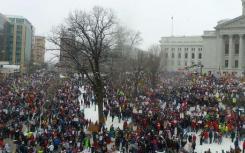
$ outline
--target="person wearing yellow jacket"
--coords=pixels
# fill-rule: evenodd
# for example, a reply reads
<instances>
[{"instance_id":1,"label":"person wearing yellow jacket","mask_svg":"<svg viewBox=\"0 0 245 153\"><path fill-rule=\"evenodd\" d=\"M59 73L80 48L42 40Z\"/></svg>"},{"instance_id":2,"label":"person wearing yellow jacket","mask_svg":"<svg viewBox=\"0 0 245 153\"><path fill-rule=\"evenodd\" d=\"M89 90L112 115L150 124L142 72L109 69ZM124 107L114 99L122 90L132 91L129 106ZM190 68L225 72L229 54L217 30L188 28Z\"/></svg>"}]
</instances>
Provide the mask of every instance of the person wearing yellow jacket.
<instances>
[{"instance_id":1,"label":"person wearing yellow jacket","mask_svg":"<svg viewBox=\"0 0 245 153\"><path fill-rule=\"evenodd\" d=\"M40 149L38 152L39 153L44 153L43 150Z\"/></svg>"},{"instance_id":2,"label":"person wearing yellow jacket","mask_svg":"<svg viewBox=\"0 0 245 153\"><path fill-rule=\"evenodd\" d=\"M228 133L229 129L227 125L225 127L225 132Z\"/></svg>"}]
</instances>

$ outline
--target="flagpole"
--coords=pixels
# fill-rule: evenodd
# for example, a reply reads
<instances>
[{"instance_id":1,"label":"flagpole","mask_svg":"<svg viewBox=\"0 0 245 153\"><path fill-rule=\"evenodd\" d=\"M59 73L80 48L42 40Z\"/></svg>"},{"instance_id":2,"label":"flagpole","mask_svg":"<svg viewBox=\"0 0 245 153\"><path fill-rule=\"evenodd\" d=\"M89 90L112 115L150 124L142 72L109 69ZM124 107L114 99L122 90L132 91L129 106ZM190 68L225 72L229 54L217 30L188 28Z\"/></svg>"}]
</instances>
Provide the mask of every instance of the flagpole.
<instances>
[{"instance_id":1,"label":"flagpole","mask_svg":"<svg viewBox=\"0 0 245 153\"><path fill-rule=\"evenodd\" d=\"M171 31L171 35L173 38L174 26L173 15L171 18L172 24Z\"/></svg>"}]
</instances>

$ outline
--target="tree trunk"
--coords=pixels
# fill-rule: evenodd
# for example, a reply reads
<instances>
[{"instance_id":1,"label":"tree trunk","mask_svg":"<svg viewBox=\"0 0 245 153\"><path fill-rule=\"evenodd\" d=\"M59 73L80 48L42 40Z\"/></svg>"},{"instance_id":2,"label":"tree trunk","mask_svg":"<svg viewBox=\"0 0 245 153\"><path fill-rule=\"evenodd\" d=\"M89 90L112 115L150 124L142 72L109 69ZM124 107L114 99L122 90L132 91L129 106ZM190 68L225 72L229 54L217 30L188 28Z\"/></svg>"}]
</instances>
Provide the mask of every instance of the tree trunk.
<instances>
[{"instance_id":1,"label":"tree trunk","mask_svg":"<svg viewBox=\"0 0 245 153\"><path fill-rule=\"evenodd\" d=\"M97 58L94 59L95 71L94 75L95 79L95 85L96 83L95 89L95 93L98 106L99 123L104 123L105 121L104 122L103 106L104 90L104 86L103 81L101 76L100 71L99 59Z\"/></svg>"},{"instance_id":2,"label":"tree trunk","mask_svg":"<svg viewBox=\"0 0 245 153\"><path fill-rule=\"evenodd\" d=\"M98 111L99 123L104 123L105 122L104 118L103 109L103 90L97 90L95 94L96 94L96 98L98 106Z\"/></svg>"},{"instance_id":3,"label":"tree trunk","mask_svg":"<svg viewBox=\"0 0 245 153\"><path fill-rule=\"evenodd\" d=\"M156 87L156 76L154 74L152 77L152 89L154 90Z\"/></svg>"},{"instance_id":4,"label":"tree trunk","mask_svg":"<svg viewBox=\"0 0 245 153\"><path fill-rule=\"evenodd\" d=\"M134 86L134 98L137 97L138 93L138 78L136 78L137 76L135 74L135 78L133 79L135 79Z\"/></svg>"}]
</instances>

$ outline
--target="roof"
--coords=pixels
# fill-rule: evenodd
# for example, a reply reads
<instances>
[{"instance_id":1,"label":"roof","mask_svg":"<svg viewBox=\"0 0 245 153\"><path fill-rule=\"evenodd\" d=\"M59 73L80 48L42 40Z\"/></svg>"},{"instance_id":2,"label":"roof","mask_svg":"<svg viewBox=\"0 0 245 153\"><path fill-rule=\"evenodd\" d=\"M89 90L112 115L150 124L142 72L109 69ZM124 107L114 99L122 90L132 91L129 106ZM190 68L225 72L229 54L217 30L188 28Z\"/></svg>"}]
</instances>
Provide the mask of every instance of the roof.
<instances>
[{"instance_id":1,"label":"roof","mask_svg":"<svg viewBox=\"0 0 245 153\"><path fill-rule=\"evenodd\" d=\"M204 31L203 37L216 37L216 31L212 31L214 30L210 31Z\"/></svg>"},{"instance_id":2,"label":"roof","mask_svg":"<svg viewBox=\"0 0 245 153\"><path fill-rule=\"evenodd\" d=\"M219 24L218 22L218 25L214 28L218 29L230 24L240 20L244 18L245 18L245 16L242 15L242 16L237 17L233 19L227 20L221 20L224 21Z\"/></svg>"},{"instance_id":3,"label":"roof","mask_svg":"<svg viewBox=\"0 0 245 153\"><path fill-rule=\"evenodd\" d=\"M1 17L7 21L8 21L8 18L4 15L0 13L0 17Z\"/></svg>"},{"instance_id":4,"label":"roof","mask_svg":"<svg viewBox=\"0 0 245 153\"><path fill-rule=\"evenodd\" d=\"M14 15L6 15L6 17L11 18L12 18L25 19L27 18L22 17L24 16Z\"/></svg>"},{"instance_id":5,"label":"roof","mask_svg":"<svg viewBox=\"0 0 245 153\"><path fill-rule=\"evenodd\" d=\"M173 45L174 44L195 45L202 45L203 41L203 40L202 36L172 36L170 37L162 37L160 41L161 44L164 45L162 44L166 45L169 44Z\"/></svg>"},{"instance_id":6,"label":"roof","mask_svg":"<svg viewBox=\"0 0 245 153\"><path fill-rule=\"evenodd\" d=\"M32 26L31 22L29 20L22 16L16 15L5 15L7 18L12 19L10 18L17 19L23 19L29 24Z\"/></svg>"},{"instance_id":7,"label":"roof","mask_svg":"<svg viewBox=\"0 0 245 153\"><path fill-rule=\"evenodd\" d=\"M36 39L45 39L47 37L43 36L39 36L38 35L34 36L35 38Z\"/></svg>"}]
</instances>

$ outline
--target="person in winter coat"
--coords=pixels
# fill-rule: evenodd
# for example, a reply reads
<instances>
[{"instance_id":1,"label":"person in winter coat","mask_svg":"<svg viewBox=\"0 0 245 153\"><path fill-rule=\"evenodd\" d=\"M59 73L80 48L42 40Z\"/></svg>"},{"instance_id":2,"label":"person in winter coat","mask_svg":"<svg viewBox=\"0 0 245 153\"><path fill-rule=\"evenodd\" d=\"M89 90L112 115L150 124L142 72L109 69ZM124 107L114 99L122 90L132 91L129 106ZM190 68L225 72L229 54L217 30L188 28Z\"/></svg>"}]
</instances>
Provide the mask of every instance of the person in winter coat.
<instances>
[{"instance_id":1,"label":"person in winter coat","mask_svg":"<svg viewBox=\"0 0 245 153\"><path fill-rule=\"evenodd\" d=\"M235 132L233 131L231 132L231 136L232 144L234 142L235 136Z\"/></svg>"},{"instance_id":2,"label":"person in winter coat","mask_svg":"<svg viewBox=\"0 0 245 153\"><path fill-rule=\"evenodd\" d=\"M235 147L235 149L239 148L239 141L237 137L234 143Z\"/></svg>"},{"instance_id":3,"label":"person in winter coat","mask_svg":"<svg viewBox=\"0 0 245 153\"><path fill-rule=\"evenodd\" d=\"M201 135L200 136L200 145L204 144L203 143L203 137L205 136Z\"/></svg>"},{"instance_id":4,"label":"person in winter coat","mask_svg":"<svg viewBox=\"0 0 245 153\"><path fill-rule=\"evenodd\" d=\"M213 136L213 132L211 130L209 133L210 145L212 142Z\"/></svg>"},{"instance_id":5,"label":"person in winter coat","mask_svg":"<svg viewBox=\"0 0 245 153\"><path fill-rule=\"evenodd\" d=\"M196 142L192 142L192 147L194 153L196 146Z\"/></svg>"},{"instance_id":6,"label":"person in winter coat","mask_svg":"<svg viewBox=\"0 0 245 153\"><path fill-rule=\"evenodd\" d=\"M245 141L244 139L243 146L243 153L245 153Z\"/></svg>"},{"instance_id":7,"label":"person in winter coat","mask_svg":"<svg viewBox=\"0 0 245 153\"><path fill-rule=\"evenodd\" d=\"M109 137L111 138L115 138L115 130L113 126L114 125L111 125L109 133Z\"/></svg>"},{"instance_id":8,"label":"person in winter coat","mask_svg":"<svg viewBox=\"0 0 245 153\"><path fill-rule=\"evenodd\" d=\"M85 149L86 147L86 149L91 147L90 143L90 139L87 137L85 137L83 141L83 145Z\"/></svg>"},{"instance_id":9,"label":"person in winter coat","mask_svg":"<svg viewBox=\"0 0 245 153\"><path fill-rule=\"evenodd\" d=\"M192 137L192 142L196 142L196 136L195 133Z\"/></svg>"},{"instance_id":10,"label":"person in winter coat","mask_svg":"<svg viewBox=\"0 0 245 153\"><path fill-rule=\"evenodd\" d=\"M3 149L5 145L3 140L4 139L0 138L0 149Z\"/></svg>"}]
</instances>

